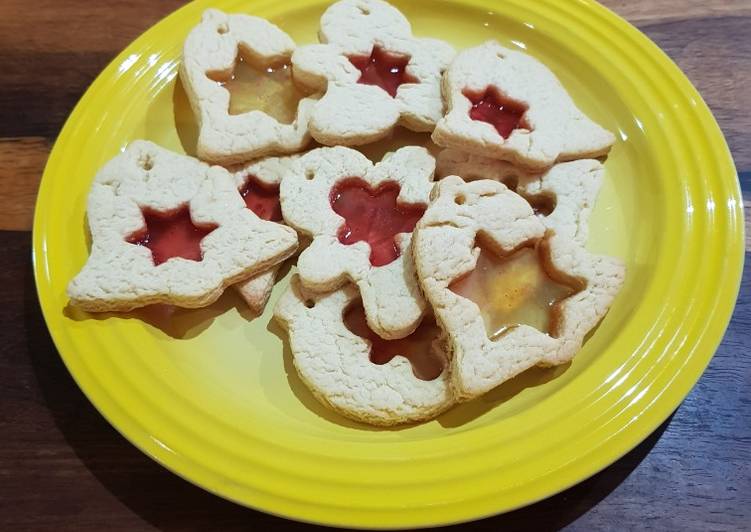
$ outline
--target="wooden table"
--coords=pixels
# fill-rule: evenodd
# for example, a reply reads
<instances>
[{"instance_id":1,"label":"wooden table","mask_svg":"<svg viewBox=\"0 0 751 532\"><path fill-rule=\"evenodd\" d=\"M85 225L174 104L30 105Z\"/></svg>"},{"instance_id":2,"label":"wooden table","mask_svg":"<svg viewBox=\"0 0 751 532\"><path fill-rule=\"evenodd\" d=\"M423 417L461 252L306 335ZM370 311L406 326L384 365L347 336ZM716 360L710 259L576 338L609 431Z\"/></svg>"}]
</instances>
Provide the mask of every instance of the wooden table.
<instances>
[{"instance_id":1,"label":"wooden table","mask_svg":"<svg viewBox=\"0 0 751 532\"><path fill-rule=\"evenodd\" d=\"M178 0L140 0L97 2L82 0L3 0L0 4L0 306L0 522L0 530L148 530L227 530L238 529L279 530L312 528L242 508L205 492L163 469L133 447L102 418L74 384L50 340L36 300L30 261L31 218L37 186L51 145L76 101L102 68L137 35L181 4ZM751 526L751 268L747 264L737 308L723 342L703 377L673 416L637 448L600 473L561 494L520 511L462 526L462 530L550 529L570 525L572 529L738 530ZM751 199L751 8L750 0L610 0L605 3L642 29L679 64L707 100L725 133L739 169L747 208Z\"/></svg>"}]
</instances>

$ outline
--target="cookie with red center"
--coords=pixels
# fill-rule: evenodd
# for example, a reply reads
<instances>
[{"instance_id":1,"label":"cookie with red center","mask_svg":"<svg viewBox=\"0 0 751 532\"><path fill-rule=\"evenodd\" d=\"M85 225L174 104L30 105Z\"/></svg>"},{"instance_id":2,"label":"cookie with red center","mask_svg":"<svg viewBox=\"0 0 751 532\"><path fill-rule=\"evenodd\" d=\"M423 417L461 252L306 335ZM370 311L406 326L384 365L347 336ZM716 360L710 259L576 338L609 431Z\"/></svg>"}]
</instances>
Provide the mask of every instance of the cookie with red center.
<instances>
[{"instance_id":1,"label":"cookie with red center","mask_svg":"<svg viewBox=\"0 0 751 532\"><path fill-rule=\"evenodd\" d=\"M295 155L279 157L269 157L231 168L236 184L245 203L247 208L254 212L260 219L283 223L279 193L279 187L284 175L288 173L299 157ZM276 265L271 268L235 285L239 293L251 310L258 314L262 313L273 289L278 271L280 265Z\"/></svg>"},{"instance_id":2,"label":"cookie with red center","mask_svg":"<svg viewBox=\"0 0 751 532\"><path fill-rule=\"evenodd\" d=\"M375 165L358 151L344 147L316 148L301 157L294 171L285 176L280 189L281 204L285 221L304 235L311 237L312 243L299 256L298 269L303 285L309 289L324 292L332 291L351 281L359 287L369 327L384 339L396 339L406 336L415 330L426 311L426 304L418 288L410 251L411 232L427 205L432 187L435 161L424 147L403 147Z\"/></svg>"},{"instance_id":3,"label":"cookie with red center","mask_svg":"<svg viewBox=\"0 0 751 532\"><path fill-rule=\"evenodd\" d=\"M295 153L305 147L311 140L308 131L308 117L315 99L303 98L296 103L297 111L291 123L283 123L262 110L234 113L231 108L232 93L229 89L237 71L247 64L262 71L274 70L289 63L295 47L294 41L278 27L264 19L243 14L229 15L215 9L210 9L204 12L201 22L189 34L184 44L183 59L180 69L180 77L199 125L197 145L198 156L203 160L225 165L245 162L262 156ZM270 105L282 105L276 98Z\"/></svg>"},{"instance_id":4,"label":"cookie with red center","mask_svg":"<svg viewBox=\"0 0 751 532\"><path fill-rule=\"evenodd\" d=\"M451 357L449 373L452 389L458 400L467 400L482 394L531 367L557 365L569 362L581 347L585 337L605 315L623 283L625 266L618 259L590 254L582 244L563 231L559 234L548 229L526 200L497 181L481 180L466 183L458 176L447 176L438 183L432 202L413 233L413 253L420 284L435 313L437 321L447 335Z\"/></svg>"},{"instance_id":5,"label":"cookie with red center","mask_svg":"<svg viewBox=\"0 0 751 532\"><path fill-rule=\"evenodd\" d=\"M439 328L427 318L411 335L399 340L383 340L367 326L357 288L352 283L326 294L305 290L296 275L275 306L274 317L288 333L294 365L302 380L321 403L347 417L374 425L390 425L427 420L436 416L453 404L447 379L445 341Z\"/></svg>"},{"instance_id":6,"label":"cookie with red center","mask_svg":"<svg viewBox=\"0 0 751 532\"><path fill-rule=\"evenodd\" d=\"M482 45L465 50L456 56L443 77L443 91L447 101L447 113L438 123L432 135L434 142L439 145L510 162L539 172L559 161L598 157L606 154L615 141L614 135L591 120L580 111L554 74L543 64L525 53L504 48L494 41L489 41Z\"/></svg>"},{"instance_id":7,"label":"cookie with red center","mask_svg":"<svg viewBox=\"0 0 751 532\"><path fill-rule=\"evenodd\" d=\"M415 131L430 132L443 114L443 100L441 94L441 77L455 53L452 47L443 41L414 37L409 22L396 8L381 0L342 0L331 5L322 16L319 34L322 44L303 46L296 49L292 57L295 79L310 90L325 93L312 110L309 127L314 139L325 145L360 145L386 137L397 123Z\"/></svg>"},{"instance_id":8,"label":"cookie with red center","mask_svg":"<svg viewBox=\"0 0 751 532\"><path fill-rule=\"evenodd\" d=\"M192 308L208 305L217 299L226 287L272 267L293 254L297 247L297 235L294 230L281 224L263 220L247 209L231 174L222 167L208 165L188 156L176 154L147 141L135 141L102 168L94 179L87 203L87 219L91 237L91 252L86 264L67 286L71 303L87 311L122 311L157 303L163 303Z\"/></svg>"}]
</instances>

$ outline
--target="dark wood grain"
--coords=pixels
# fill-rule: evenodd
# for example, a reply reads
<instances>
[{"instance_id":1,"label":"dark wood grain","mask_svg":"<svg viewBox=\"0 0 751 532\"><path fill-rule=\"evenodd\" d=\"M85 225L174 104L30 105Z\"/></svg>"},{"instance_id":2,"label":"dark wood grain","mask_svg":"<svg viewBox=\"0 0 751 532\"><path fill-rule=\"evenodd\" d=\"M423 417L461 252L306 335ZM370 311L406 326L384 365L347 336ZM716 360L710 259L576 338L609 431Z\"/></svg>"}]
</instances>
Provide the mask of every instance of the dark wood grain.
<instances>
[{"instance_id":1,"label":"dark wood grain","mask_svg":"<svg viewBox=\"0 0 751 532\"><path fill-rule=\"evenodd\" d=\"M237 506L209 494L161 468L122 438L94 409L69 376L48 336L37 304L30 266L30 222L38 181L50 147L72 107L103 66L140 33L183 2L176 0L139 0L99 2L80 0L4 0L0 5L0 230L0 319L0 530L310 530L315 529ZM735 314L720 348L702 378L674 415L642 444L602 472L563 493L522 510L455 528L459 530L549 530L568 527L574 530L634 529L679 530L746 530L751 528L751 329L751 268L747 265ZM749 0L662 0L609 0L604 3L636 24L666 51L697 85L725 132L739 170L751 170L751 10ZM746 202L751 202L751 174L741 174Z\"/></svg>"}]
</instances>

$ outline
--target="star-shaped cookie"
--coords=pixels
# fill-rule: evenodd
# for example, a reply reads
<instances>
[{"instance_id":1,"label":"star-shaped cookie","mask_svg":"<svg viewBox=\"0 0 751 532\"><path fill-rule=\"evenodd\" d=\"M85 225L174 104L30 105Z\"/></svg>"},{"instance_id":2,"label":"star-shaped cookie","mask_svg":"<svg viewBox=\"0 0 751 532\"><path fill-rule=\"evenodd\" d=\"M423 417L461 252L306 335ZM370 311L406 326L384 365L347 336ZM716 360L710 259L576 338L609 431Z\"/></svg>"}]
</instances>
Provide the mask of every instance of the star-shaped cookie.
<instances>
[{"instance_id":1,"label":"star-shaped cookie","mask_svg":"<svg viewBox=\"0 0 751 532\"><path fill-rule=\"evenodd\" d=\"M322 44L303 46L295 50L292 59L296 81L316 92L324 92L323 96L315 105L308 125L315 140L325 145L360 145L384 138L397 123L415 131L431 131L444 112L440 84L442 75L455 53L451 46L440 40L414 37L409 22L396 8L381 0L342 0L330 6L322 16L319 36Z\"/></svg>"},{"instance_id":2,"label":"star-shaped cookie","mask_svg":"<svg viewBox=\"0 0 751 532\"><path fill-rule=\"evenodd\" d=\"M231 174L223 168L205 164L191 157L176 154L147 141L135 141L100 170L95 179L88 197L87 216L92 241L90 256L80 272L69 282L68 293L72 304L89 311L123 311L155 303L165 303L192 308L208 305L218 298L226 287L272 267L293 254L297 246L297 234L293 229L277 223L262 220L246 207Z\"/></svg>"}]
</instances>

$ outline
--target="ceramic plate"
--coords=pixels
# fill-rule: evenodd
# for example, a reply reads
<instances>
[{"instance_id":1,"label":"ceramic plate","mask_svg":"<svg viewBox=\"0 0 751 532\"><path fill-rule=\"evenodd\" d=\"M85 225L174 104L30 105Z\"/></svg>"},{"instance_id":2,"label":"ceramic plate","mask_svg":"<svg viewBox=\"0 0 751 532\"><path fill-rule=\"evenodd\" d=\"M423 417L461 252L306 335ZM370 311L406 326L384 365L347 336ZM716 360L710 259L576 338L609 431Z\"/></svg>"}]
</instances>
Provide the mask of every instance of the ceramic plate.
<instances>
[{"instance_id":1,"label":"ceramic plate","mask_svg":"<svg viewBox=\"0 0 751 532\"><path fill-rule=\"evenodd\" d=\"M569 367L529 371L475 401L459 406L429 423L392 430L375 429L343 419L320 406L297 377L282 332L270 319L270 308L288 284L289 274L278 284L265 314L253 320L232 290L207 309L90 316L69 307L64 288L86 259L85 198L96 169L135 139L146 138L178 151L193 152L197 133L177 72L183 39L209 4L231 12L245 12L271 19L301 43L315 42L319 17L328 3L316 1L198 1L173 13L137 39L103 71L78 104L58 138L42 179L34 221L34 253L38 294L52 336L72 375L101 413L140 449L174 472L212 492L242 504L295 519L339 525L373 527L426 526L472 519L513 509L558 492L607 466L642 440L675 409L705 368L722 336L735 302L743 260L742 204L735 170L722 134L703 101L678 68L644 35L603 7L588 1L469 0L396 2L413 23L415 34L443 38L462 49L491 38L534 55L553 69L579 105L590 116L617 134L618 140L606 162L606 180L591 220L591 250L624 258L628 269L627 282L607 316Z\"/></svg>"}]
</instances>

